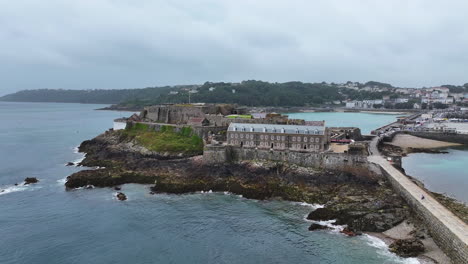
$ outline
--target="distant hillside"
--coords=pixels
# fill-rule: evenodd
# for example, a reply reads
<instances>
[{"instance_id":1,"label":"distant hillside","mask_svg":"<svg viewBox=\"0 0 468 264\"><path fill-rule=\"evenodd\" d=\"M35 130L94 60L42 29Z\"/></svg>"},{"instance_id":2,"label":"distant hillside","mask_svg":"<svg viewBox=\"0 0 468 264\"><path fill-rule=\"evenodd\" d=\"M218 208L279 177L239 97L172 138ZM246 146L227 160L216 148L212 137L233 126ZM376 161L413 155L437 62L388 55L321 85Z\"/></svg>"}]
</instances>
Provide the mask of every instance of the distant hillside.
<instances>
[{"instance_id":1,"label":"distant hillside","mask_svg":"<svg viewBox=\"0 0 468 264\"><path fill-rule=\"evenodd\" d=\"M101 90L57 90L51 89L27 90L0 97L0 101L45 102L90 103L115 104L110 109L140 109L144 106L163 103L188 103L190 97L190 102L221 103L233 103L246 106L271 106L286 107L321 106L325 104L338 104L346 100L382 99L383 95L393 98L404 96L396 91L397 88L389 84L372 81L366 83L350 82L343 84L289 82L283 83L272 83L252 80L239 83L207 82L202 85L186 85L144 88L143 89ZM464 86L444 85L454 92L467 92L468 84Z\"/></svg>"},{"instance_id":2,"label":"distant hillside","mask_svg":"<svg viewBox=\"0 0 468 264\"><path fill-rule=\"evenodd\" d=\"M100 90L74 90L52 89L25 90L10 94L0 97L0 101L21 102L52 102L75 103L88 103L111 104L116 104L128 101L144 102L146 100L154 100L162 93L167 93L168 89L167 87L162 87L160 88L126 89Z\"/></svg>"},{"instance_id":3,"label":"distant hillside","mask_svg":"<svg viewBox=\"0 0 468 264\"><path fill-rule=\"evenodd\" d=\"M318 105L335 100L339 100L344 98L339 92L339 88L327 84L317 83L288 82L286 83L272 83L260 81L244 81L240 83L226 83L222 82L218 83L207 82L196 89L191 90L190 97L192 102L219 103L234 103L247 106L297 106ZM173 89L172 93L176 92L179 94L163 94L151 103L184 103L188 102L190 89Z\"/></svg>"}]
</instances>

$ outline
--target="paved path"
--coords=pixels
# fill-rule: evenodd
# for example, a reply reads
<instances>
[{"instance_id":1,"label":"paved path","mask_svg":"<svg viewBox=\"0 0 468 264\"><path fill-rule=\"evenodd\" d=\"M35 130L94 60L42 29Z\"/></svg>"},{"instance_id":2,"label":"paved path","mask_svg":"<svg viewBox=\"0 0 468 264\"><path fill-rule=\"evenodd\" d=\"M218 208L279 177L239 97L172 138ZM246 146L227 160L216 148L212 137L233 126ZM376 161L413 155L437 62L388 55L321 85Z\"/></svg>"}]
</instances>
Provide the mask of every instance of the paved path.
<instances>
[{"instance_id":1,"label":"paved path","mask_svg":"<svg viewBox=\"0 0 468 264\"><path fill-rule=\"evenodd\" d=\"M404 188L423 206L427 209L449 229L465 243L465 245L468 245L468 225L466 224L424 190L418 186L407 177L394 167L384 158L380 154L377 147L379 137L377 136L371 141L370 148L371 154L368 158L369 162L377 164L383 169ZM424 199L420 198L424 195Z\"/></svg>"}]
</instances>

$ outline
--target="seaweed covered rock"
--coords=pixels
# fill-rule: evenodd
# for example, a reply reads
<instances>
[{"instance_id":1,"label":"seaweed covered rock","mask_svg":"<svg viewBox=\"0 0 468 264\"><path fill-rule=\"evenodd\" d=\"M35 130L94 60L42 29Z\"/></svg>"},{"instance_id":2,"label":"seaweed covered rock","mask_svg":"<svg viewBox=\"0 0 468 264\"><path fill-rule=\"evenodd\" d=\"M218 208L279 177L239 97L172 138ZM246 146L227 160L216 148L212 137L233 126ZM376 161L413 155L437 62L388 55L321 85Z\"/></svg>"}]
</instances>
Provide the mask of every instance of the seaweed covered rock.
<instances>
[{"instance_id":1,"label":"seaweed covered rock","mask_svg":"<svg viewBox=\"0 0 468 264\"><path fill-rule=\"evenodd\" d=\"M391 244L390 245L389 247L390 251L402 257L413 257L417 256L425 251L425 249L424 245L421 240L415 238L411 238L409 239L401 239L397 240Z\"/></svg>"},{"instance_id":2,"label":"seaweed covered rock","mask_svg":"<svg viewBox=\"0 0 468 264\"><path fill-rule=\"evenodd\" d=\"M39 182L39 180L37 178L33 177L29 177L25 178L24 182L26 183L24 183L25 185L29 184L33 184Z\"/></svg>"},{"instance_id":3,"label":"seaweed covered rock","mask_svg":"<svg viewBox=\"0 0 468 264\"><path fill-rule=\"evenodd\" d=\"M116 196L118 200L123 201L127 200L127 198L125 194L121 192L118 192Z\"/></svg>"}]
</instances>

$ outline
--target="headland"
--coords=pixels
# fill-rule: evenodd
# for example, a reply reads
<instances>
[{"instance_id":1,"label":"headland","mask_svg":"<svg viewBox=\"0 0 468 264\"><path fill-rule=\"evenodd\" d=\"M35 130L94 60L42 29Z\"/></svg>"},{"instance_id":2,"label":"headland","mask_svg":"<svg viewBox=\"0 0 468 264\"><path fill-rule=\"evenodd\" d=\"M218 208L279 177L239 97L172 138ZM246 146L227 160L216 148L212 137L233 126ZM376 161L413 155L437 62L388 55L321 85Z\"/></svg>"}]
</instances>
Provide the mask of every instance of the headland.
<instances>
[{"instance_id":1,"label":"headland","mask_svg":"<svg viewBox=\"0 0 468 264\"><path fill-rule=\"evenodd\" d=\"M405 125L421 115L417 113L375 131L378 136L361 135L359 128L327 127L324 121L309 121L290 119L284 115L272 113L249 113L233 105L166 105L147 107L138 115L134 115L125 120L125 129L108 131L91 140L83 142L79 149L87 155L80 165L99 169L81 171L70 176L66 184L67 189L92 185L98 187L113 187L127 183L137 183L152 184L150 192L154 194L161 192L181 194L202 191L224 191L242 195L247 198L258 199L281 198L287 200L326 205L310 213L308 219L315 221L310 230L320 228L316 225L322 221L335 220L335 225L345 225L344 234L357 235L363 232L383 232L395 227L408 220L415 225L410 240L396 240L392 250L403 256L416 256L424 252L420 242L410 242L421 238L421 234L429 237L436 231L425 228L427 219L418 215L414 203L395 189L394 179L382 170L383 165L368 159L380 151L372 149L372 143L377 139L393 139L395 132L403 129ZM464 258L463 254L448 252L450 258L459 260ZM436 243L443 248L448 245L436 236ZM390 157L390 161L398 168L398 157ZM340 145L339 151L331 146Z\"/></svg>"}]
</instances>

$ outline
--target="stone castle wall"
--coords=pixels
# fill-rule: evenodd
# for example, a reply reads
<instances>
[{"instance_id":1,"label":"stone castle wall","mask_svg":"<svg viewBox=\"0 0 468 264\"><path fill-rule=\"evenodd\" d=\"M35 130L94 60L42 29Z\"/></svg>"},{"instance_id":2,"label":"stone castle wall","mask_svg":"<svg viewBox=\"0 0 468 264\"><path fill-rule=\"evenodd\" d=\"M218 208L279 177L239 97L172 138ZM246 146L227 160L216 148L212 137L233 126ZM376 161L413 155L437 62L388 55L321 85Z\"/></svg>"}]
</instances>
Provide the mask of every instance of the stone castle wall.
<instances>
[{"instance_id":1,"label":"stone castle wall","mask_svg":"<svg viewBox=\"0 0 468 264\"><path fill-rule=\"evenodd\" d=\"M167 124L151 123L141 122L137 122L148 125L149 129L152 130L156 131L160 131L163 126L172 126L176 132L180 132L182 128L187 127L191 127L194 133L203 139L208 139L208 136L220 132L224 131L228 128L227 127L223 127L203 126L193 126L183 125ZM131 127L133 124L133 122L127 122L127 126L125 127Z\"/></svg>"},{"instance_id":2,"label":"stone castle wall","mask_svg":"<svg viewBox=\"0 0 468 264\"><path fill-rule=\"evenodd\" d=\"M264 160L285 162L305 167L311 167L332 169L336 170L337 169L349 167L364 167L369 168L369 164L365 155L355 155L339 153L319 153L301 152L285 150L283 151L248 148L244 148L231 146L216 146L208 145L205 146L203 158L206 163L220 163L245 160Z\"/></svg>"}]
</instances>

